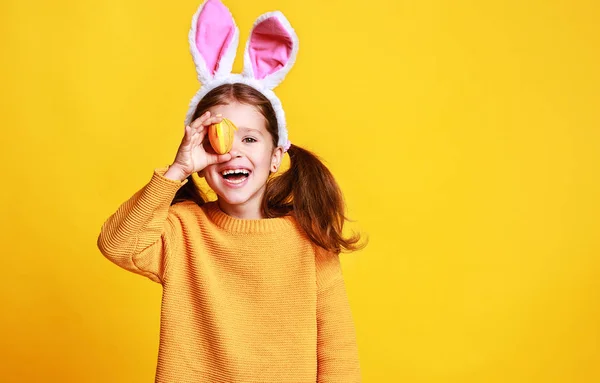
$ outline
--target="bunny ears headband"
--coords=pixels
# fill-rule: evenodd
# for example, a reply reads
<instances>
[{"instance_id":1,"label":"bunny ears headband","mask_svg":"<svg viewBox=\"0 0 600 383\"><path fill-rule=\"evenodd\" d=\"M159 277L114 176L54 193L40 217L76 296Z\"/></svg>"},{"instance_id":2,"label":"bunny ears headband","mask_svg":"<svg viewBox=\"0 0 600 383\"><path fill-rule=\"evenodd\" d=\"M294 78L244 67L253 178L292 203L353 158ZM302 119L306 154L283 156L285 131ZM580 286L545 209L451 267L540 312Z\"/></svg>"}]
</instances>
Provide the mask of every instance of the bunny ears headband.
<instances>
[{"instance_id":1,"label":"bunny ears headband","mask_svg":"<svg viewBox=\"0 0 600 383\"><path fill-rule=\"evenodd\" d=\"M190 50L195 64L198 79L202 86L191 100L184 124L189 125L197 105L202 98L211 90L223 84L244 83L256 89L269 99L275 111L278 124L279 146L283 147L285 152L289 149L290 143L286 126L285 114L280 101L273 90L285 77L295 62L299 44L297 35L284 15L280 11L269 12L262 15L255 21L245 48L243 72L239 74L231 73L239 41L239 30L229 10L218 0L206 0L198 9L193 17L189 37Z\"/></svg>"}]
</instances>

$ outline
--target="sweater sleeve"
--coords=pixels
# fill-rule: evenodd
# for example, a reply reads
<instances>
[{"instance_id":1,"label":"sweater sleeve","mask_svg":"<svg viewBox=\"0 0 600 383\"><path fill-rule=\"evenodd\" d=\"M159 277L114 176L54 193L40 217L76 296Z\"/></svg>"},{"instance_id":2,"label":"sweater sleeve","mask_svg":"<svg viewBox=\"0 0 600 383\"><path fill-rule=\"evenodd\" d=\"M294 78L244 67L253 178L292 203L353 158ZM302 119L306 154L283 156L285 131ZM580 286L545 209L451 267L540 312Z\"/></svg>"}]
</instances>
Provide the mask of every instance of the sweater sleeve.
<instances>
[{"instance_id":1,"label":"sweater sleeve","mask_svg":"<svg viewBox=\"0 0 600 383\"><path fill-rule=\"evenodd\" d=\"M346 290L338 254L319 249L316 256L317 298L317 383L361 383L361 375L358 350L354 323Z\"/></svg>"},{"instance_id":2,"label":"sweater sleeve","mask_svg":"<svg viewBox=\"0 0 600 383\"><path fill-rule=\"evenodd\" d=\"M126 201L103 223L97 242L97 246L102 254L112 262L126 270L145 276L158 283L162 283L169 260L170 255L176 242L174 239L181 234L181 227L177 219L170 213L170 205L177 190L189 180L178 181L163 177L169 167L160 167L155 169L149 182Z\"/></svg>"}]
</instances>

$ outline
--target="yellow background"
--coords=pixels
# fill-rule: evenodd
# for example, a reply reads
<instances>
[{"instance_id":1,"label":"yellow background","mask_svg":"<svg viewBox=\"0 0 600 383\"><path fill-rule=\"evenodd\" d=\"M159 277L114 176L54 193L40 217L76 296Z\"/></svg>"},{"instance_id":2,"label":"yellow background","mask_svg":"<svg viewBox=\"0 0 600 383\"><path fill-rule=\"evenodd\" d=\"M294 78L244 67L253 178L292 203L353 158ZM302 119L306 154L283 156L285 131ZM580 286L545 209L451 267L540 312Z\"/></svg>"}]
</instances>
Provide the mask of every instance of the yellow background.
<instances>
[{"instance_id":1,"label":"yellow background","mask_svg":"<svg viewBox=\"0 0 600 383\"><path fill-rule=\"evenodd\" d=\"M287 111L291 141L323 156L345 192L353 227L369 233L370 243L366 250L342 257L348 292L356 323L364 382L600 382L599 147L599 6L593 1L422 1L228 0L244 42L257 15L279 8L299 33L301 47L296 65L277 91ZM187 43L188 28L199 1L3 1L0 9L2 92L2 281L0 377L3 382L153 382L159 335L160 285L120 269L103 258L95 246L102 222L125 200L148 181L154 168L171 162L181 138L186 108L198 85ZM241 46L233 71L241 71Z\"/></svg>"}]
</instances>

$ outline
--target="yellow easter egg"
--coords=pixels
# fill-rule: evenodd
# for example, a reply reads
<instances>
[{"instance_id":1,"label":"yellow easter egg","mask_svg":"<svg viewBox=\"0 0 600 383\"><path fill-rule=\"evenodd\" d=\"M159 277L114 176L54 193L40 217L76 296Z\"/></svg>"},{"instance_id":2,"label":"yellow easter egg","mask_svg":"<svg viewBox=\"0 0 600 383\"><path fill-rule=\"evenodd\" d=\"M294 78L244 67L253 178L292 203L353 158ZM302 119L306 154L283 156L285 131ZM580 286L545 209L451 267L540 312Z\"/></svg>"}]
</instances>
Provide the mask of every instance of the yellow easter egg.
<instances>
[{"instance_id":1,"label":"yellow easter egg","mask_svg":"<svg viewBox=\"0 0 600 383\"><path fill-rule=\"evenodd\" d=\"M230 151L232 147L234 138L234 132L237 128L232 121L224 117L221 122L209 126L208 134L210 143L215 152L219 154L224 154Z\"/></svg>"}]
</instances>

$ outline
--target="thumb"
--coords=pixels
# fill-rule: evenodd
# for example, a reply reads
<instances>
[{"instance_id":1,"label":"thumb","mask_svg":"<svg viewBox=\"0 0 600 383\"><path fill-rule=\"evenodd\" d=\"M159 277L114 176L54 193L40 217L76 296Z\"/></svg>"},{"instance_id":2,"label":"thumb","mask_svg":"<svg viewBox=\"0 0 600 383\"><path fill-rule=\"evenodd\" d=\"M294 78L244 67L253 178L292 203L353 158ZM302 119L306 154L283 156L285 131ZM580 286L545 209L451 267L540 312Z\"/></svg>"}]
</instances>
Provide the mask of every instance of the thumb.
<instances>
[{"instance_id":1,"label":"thumb","mask_svg":"<svg viewBox=\"0 0 600 383\"><path fill-rule=\"evenodd\" d=\"M230 152L221 155L217 155L217 157L216 161L219 163L226 162L232 159L233 157Z\"/></svg>"},{"instance_id":2,"label":"thumb","mask_svg":"<svg viewBox=\"0 0 600 383\"><path fill-rule=\"evenodd\" d=\"M221 154L211 153L207 153L208 157L208 161L210 165L211 164L226 162L232 159L232 155L229 153Z\"/></svg>"}]
</instances>

